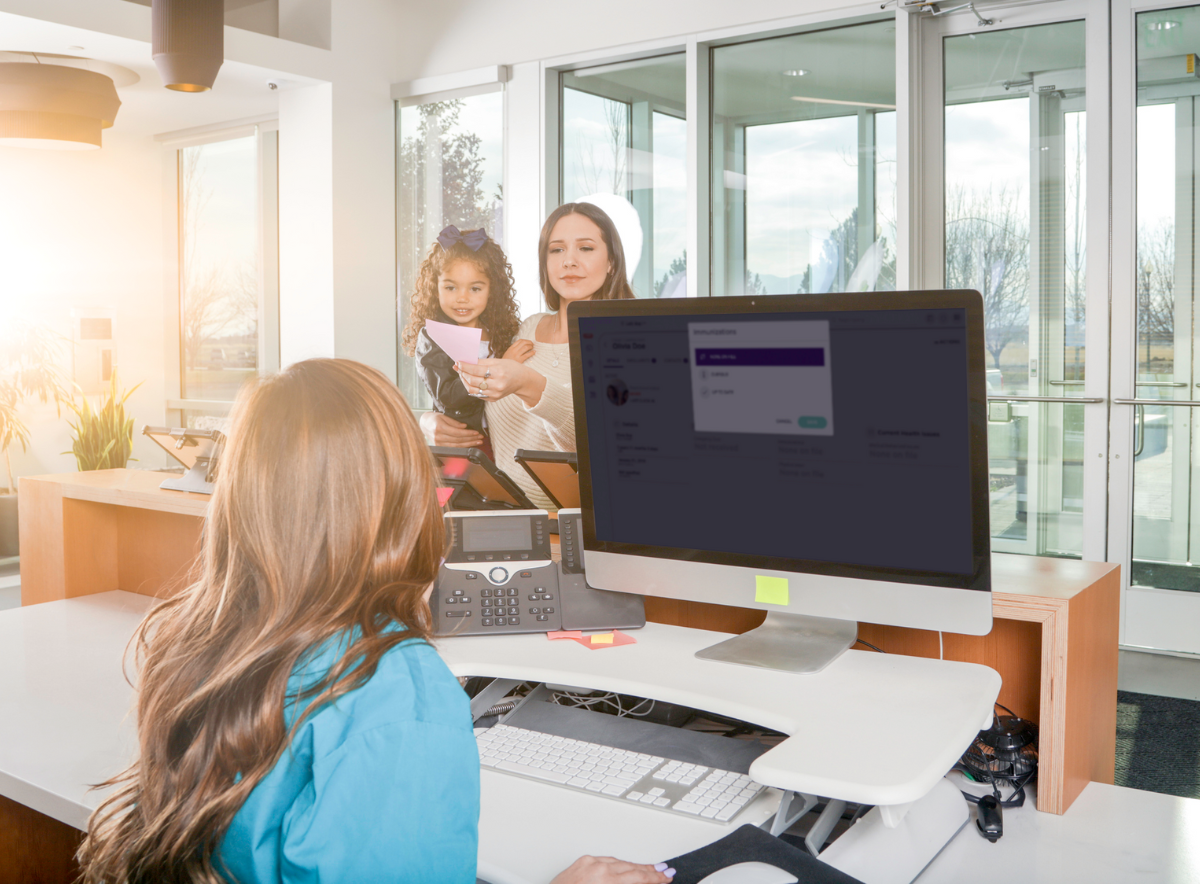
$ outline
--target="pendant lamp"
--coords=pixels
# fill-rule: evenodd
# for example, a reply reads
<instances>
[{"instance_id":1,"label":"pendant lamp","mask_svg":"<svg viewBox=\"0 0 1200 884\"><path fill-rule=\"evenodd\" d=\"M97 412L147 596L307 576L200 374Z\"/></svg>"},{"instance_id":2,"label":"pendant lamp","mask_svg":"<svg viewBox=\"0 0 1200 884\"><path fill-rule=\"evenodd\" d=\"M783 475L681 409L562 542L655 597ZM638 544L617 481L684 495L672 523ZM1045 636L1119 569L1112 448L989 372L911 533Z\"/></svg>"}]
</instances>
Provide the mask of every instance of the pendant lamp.
<instances>
[{"instance_id":1,"label":"pendant lamp","mask_svg":"<svg viewBox=\"0 0 1200 884\"><path fill-rule=\"evenodd\" d=\"M0 62L0 146L14 146L74 150L98 149L101 145L101 130L112 126L121 103L112 79L102 74L72 66L19 62Z\"/></svg>"},{"instance_id":2,"label":"pendant lamp","mask_svg":"<svg viewBox=\"0 0 1200 884\"><path fill-rule=\"evenodd\" d=\"M152 51L154 61L167 89L185 92L205 92L211 89L223 61L224 0L152 0Z\"/></svg>"}]
</instances>

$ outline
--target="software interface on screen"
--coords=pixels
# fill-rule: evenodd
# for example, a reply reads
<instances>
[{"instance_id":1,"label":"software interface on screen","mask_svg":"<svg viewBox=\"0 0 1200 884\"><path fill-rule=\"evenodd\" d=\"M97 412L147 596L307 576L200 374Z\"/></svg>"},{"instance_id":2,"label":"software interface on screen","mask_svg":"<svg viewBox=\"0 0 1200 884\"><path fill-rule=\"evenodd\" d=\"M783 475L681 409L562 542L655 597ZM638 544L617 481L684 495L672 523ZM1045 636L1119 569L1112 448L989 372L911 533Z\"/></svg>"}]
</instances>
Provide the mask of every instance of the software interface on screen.
<instances>
[{"instance_id":1,"label":"software interface on screen","mask_svg":"<svg viewBox=\"0 0 1200 884\"><path fill-rule=\"evenodd\" d=\"M596 540L644 545L954 574L972 573L972 522L968 430L966 316L962 309L579 318Z\"/></svg>"}]
</instances>

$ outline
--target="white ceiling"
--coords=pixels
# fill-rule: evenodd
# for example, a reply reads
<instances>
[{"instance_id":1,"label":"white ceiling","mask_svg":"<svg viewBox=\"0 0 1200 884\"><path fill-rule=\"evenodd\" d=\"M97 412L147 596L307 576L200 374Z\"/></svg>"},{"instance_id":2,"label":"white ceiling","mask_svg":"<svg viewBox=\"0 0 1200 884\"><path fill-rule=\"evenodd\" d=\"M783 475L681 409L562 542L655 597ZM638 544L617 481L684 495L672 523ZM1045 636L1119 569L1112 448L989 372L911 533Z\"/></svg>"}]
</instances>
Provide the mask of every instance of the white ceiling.
<instances>
[{"instance_id":1,"label":"white ceiling","mask_svg":"<svg viewBox=\"0 0 1200 884\"><path fill-rule=\"evenodd\" d=\"M135 84L117 88L122 103L113 128L104 132L127 137L151 136L274 114L278 109L278 93L267 88L267 80L282 80L285 87L310 84L318 81L226 59L218 76L213 90L207 93L187 94L165 89L153 62L149 43L0 12L0 51L23 52L31 51L93 58L130 69L141 79Z\"/></svg>"}]
</instances>

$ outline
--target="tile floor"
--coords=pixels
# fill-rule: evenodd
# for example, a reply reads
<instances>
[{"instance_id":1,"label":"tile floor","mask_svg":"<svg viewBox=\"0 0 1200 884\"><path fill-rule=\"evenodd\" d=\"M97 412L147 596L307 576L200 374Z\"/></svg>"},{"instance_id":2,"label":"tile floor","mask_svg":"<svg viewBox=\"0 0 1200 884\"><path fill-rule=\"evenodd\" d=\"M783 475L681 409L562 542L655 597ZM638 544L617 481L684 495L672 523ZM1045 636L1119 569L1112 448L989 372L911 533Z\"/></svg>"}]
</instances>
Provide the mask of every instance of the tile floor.
<instances>
[{"instance_id":1,"label":"tile floor","mask_svg":"<svg viewBox=\"0 0 1200 884\"><path fill-rule=\"evenodd\" d=\"M1200 658L1121 650L1120 655L1118 681L1119 690L1190 700L1200 700Z\"/></svg>"}]
</instances>

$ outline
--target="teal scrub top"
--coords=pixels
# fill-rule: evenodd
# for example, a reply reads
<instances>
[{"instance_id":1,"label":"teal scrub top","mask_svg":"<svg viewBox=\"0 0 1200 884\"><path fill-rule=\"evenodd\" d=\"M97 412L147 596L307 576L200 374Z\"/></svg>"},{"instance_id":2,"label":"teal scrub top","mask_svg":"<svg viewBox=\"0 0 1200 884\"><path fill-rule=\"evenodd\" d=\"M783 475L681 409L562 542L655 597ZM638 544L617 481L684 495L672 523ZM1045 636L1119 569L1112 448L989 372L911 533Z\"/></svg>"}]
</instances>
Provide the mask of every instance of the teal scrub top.
<instances>
[{"instance_id":1,"label":"teal scrub top","mask_svg":"<svg viewBox=\"0 0 1200 884\"><path fill-rule=\"evenodd\" d=\"M468 698L435 650L424 641L412 640L390 649L366 684L328 704L307 719L270 773L257 785L233 819L215 857L217 868L236 884L368 882L432 882L475 884L480 788L478 749L474 738ZM298 668L288 687L293 694L340 658L346 638L318 649ZM288 707L289 727L301 710Z\"/></svg>"}]
</instances>

